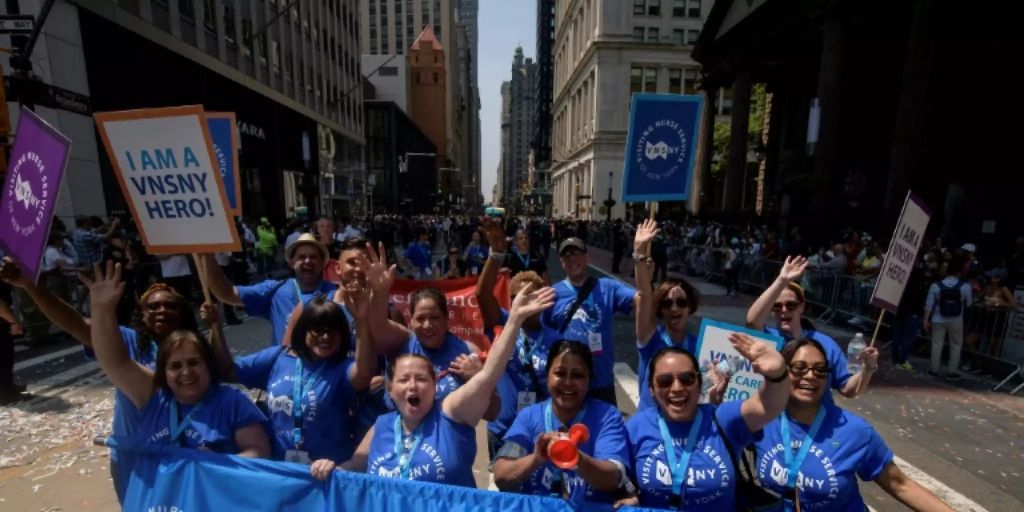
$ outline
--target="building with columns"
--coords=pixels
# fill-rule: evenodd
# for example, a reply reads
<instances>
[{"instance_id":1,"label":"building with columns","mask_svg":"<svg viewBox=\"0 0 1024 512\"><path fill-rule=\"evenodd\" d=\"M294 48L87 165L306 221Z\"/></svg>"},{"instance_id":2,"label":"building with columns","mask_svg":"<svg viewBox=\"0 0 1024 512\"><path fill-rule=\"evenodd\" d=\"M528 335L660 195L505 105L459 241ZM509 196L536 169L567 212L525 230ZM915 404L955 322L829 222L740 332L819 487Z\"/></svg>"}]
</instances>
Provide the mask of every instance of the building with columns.
<instances>
[{"instance_id":1,"label":"building with columns","mask_svg":"<svg viewBox=\"0 0 1024 512\"><path fill-rule=\"evenodd\" d=\"M631 96L635 92L654 92L674 94L696 94L699 64L689 56L713 3L708 0L636 0L629 2L606 0L556 0L555 5L555 25L551 151L552 214L557 217L572 215L584 219L604 218L599 209L609 195L619 201ZM626 210L620 202L610 211L613 218L623 217Z\"/></svg>"}]
</instances>

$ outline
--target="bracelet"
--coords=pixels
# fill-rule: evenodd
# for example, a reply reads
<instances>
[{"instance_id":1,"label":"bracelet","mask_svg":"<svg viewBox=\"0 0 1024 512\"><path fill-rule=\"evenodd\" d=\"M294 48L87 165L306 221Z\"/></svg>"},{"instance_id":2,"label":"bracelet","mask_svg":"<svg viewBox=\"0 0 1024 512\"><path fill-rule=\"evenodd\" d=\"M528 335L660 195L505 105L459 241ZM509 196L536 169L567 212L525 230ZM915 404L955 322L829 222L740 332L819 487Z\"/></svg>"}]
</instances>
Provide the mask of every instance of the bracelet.
<instances>
[{"instance_id":1,"label":"bracelet","mask_svg":"<svg viewBox=\"0 0 1024 512\"><path fill-rule=\"evenodd\" d=\"M506 256L506 252L501 252L491 251L489 255L489 258L499 260L504 260Z\"/></svg>"},{"instance_id":2,"label":"bracelet","mask_svg":"<svg viewBox=\"0 0 1024 512\"><path fill-rule=\"evenodd\" d=\"M634 252L632 256L633 260L637 262L642 262L647 260L650 259L650 256L643 254L635 252Z\"/></svg>"},{"instance_id":3,"label":"bracelet","mask_svg":"<svg viewBox=\"0 0 1024 512\"><path fill-rule=\"evenodd\" d=\"M781 383L787 378L788 374L787 370L783 370L783 372L777 377L770 377L766 375L764 376L767 381L773 383Z\"/></svg>"}]
</instances>

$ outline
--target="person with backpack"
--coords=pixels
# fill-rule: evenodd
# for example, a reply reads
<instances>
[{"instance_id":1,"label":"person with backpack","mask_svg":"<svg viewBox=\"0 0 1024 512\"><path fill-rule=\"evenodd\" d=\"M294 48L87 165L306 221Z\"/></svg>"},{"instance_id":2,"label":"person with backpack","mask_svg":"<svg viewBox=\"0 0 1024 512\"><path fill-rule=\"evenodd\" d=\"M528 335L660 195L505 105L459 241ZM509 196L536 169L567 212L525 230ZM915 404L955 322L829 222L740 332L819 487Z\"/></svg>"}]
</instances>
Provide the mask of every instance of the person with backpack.
<instances>
[{"instance_id":1,"label":"person with backpack","mask_svg":"<svg viewBox=\"0 0 1024 512\"><path fill-rule=\"evenodd\" d=\"M948 334L950 348L949 363L945 378L950 381L960 381L962 377L959 372L959 367L963 338L963 323L965 309L973 301L971 286L960 277L965 264L964 257L958 252L946 267L946 278L930 285L925 304L923 330L931 333L932 343L930 369L927 373L934 377L939 377L942 350Z\"/></svg>"}]
</instances>

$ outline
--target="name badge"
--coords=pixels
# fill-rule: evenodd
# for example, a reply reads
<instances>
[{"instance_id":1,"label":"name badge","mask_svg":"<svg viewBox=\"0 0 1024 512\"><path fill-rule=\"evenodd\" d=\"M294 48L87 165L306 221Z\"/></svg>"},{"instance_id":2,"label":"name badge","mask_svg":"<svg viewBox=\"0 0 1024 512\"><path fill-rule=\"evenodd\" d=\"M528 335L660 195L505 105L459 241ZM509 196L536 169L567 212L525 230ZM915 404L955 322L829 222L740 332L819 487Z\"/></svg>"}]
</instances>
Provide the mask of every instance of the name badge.
<instances>
[{"instance_id":1,"label":"name badge","mask_svg":"<svg viewBox=\"0 0 1024 512\"><path fill-rule=\"evenodd\" d=\"M307 451L290 449L286 451L284 458L285 461L290 462L302 464L309 464L310 460Z\"/></svg>"},{"instance_id":2,"label":"name badge","mask_svg":"<svg viewBox=\"0 0 1024 512\"><path fill-rule=\"evenodd\" d=\"M603 353L602 335L599 333L592 332L588 334L589 348L594 355L599 355Z\"/></svg>"},{"instance_id":3,"label":"name badge","mask_svg":"<svg viewBox=\"0 0 1024 512\"><path fill-rule=\"evenodd\" d=\"M525 391L521 391L517 393L517 411L521 411L527 407L535 404L537 399L536 392Z\"/></svg>"}]
</instances>

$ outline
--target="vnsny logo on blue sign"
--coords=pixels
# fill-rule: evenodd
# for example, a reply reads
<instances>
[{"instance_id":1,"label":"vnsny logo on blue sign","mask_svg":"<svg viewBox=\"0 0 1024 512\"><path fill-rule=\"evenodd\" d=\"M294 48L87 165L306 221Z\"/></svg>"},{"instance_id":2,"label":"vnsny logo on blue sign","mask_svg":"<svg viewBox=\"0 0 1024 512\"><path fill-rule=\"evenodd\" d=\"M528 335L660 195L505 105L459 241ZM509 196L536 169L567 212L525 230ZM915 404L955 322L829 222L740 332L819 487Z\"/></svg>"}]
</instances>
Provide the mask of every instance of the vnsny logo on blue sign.
<instances>
[{"instance_id":1,"label":"vnsny logo on blue sign","mask_svg":"<svg viewBox=\"0 0 1024 512\"><path fill-rule=\"evenodd\" d=\"M623 179L622 202L680 200L686 200L691 179L702 105L702 97L664 94L634 94L632 100L631 118Z\"/></svg>"}]
</instances>

